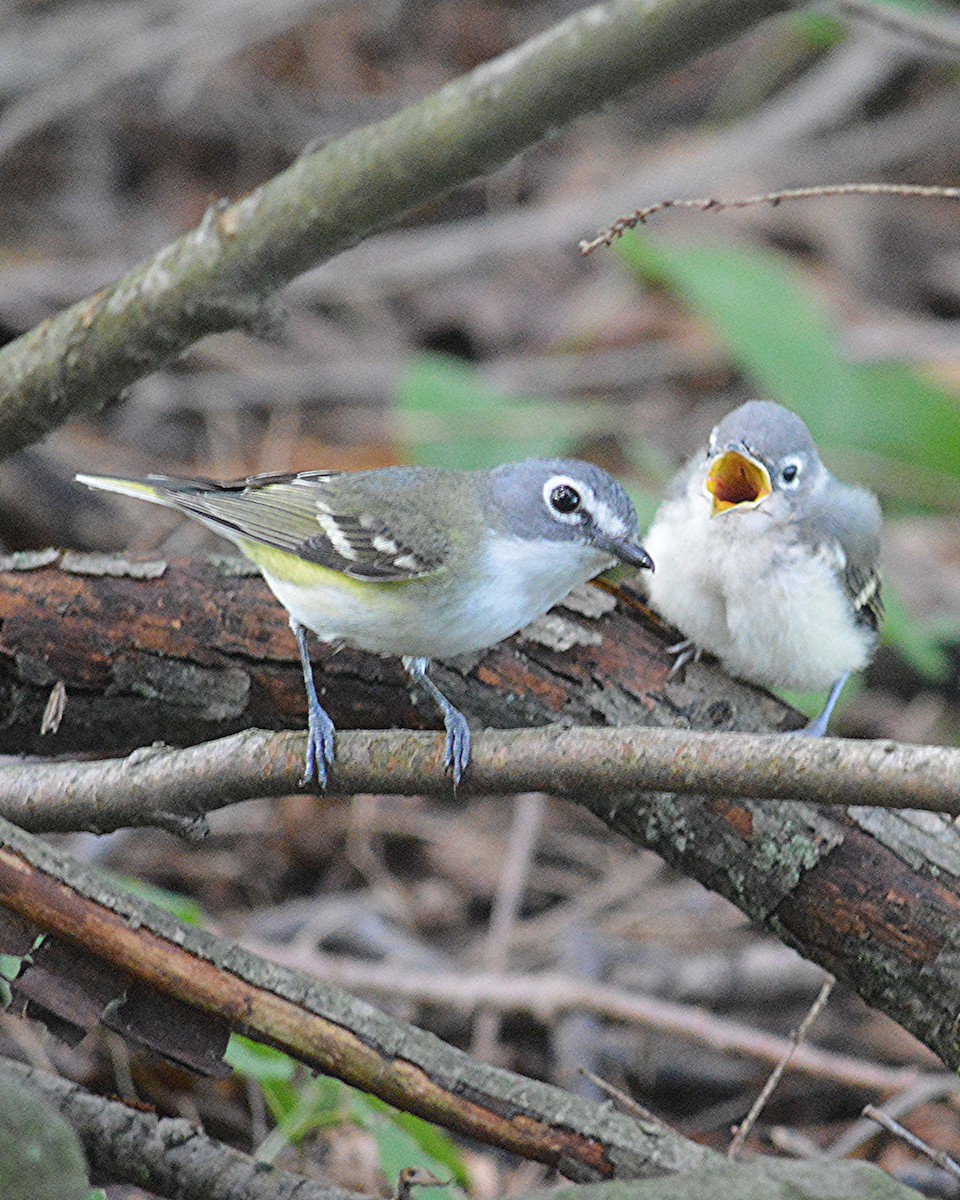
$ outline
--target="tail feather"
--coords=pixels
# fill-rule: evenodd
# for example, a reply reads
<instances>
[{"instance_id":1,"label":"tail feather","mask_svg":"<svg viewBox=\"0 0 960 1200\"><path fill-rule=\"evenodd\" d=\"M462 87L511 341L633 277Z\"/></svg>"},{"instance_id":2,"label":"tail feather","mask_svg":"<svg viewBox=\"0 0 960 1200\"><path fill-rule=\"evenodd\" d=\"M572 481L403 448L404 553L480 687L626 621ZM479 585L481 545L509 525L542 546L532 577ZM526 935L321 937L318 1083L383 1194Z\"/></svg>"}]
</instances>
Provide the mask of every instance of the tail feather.
<instances>
[{"instance_id":1,"label":"tail feather","mask_svg":"<svg viewBox=\"0 0 960 1200\"><path fill-rule=\"evenodd\" d=\"M231 486L204 479L187 479L157 475L135 478L113 477L78 474L75 480L93 489L110 492L150 502L175 510L193 518L222 536L240 545L241 539L247 532L245 526L238 525L215 512L207 512L201 501L203 497L212 493L234 490ZM251 535L256 539L257 535L254 531Z\"/></svg>"},{"instance_id":2,"label":"tail feather","mask_svg":"<svg viewBox=\"0 0 960 1200\"><path fill-rule=\"evenodd\" d=\"M105 491L145 500L167 506L173 506L173 500L166 493L163 485L167 482L164 477L154 476L138 478L109 477L81 474L75 476L77 482L84 484L92 489Z\"/></svg>"}]
</instances>

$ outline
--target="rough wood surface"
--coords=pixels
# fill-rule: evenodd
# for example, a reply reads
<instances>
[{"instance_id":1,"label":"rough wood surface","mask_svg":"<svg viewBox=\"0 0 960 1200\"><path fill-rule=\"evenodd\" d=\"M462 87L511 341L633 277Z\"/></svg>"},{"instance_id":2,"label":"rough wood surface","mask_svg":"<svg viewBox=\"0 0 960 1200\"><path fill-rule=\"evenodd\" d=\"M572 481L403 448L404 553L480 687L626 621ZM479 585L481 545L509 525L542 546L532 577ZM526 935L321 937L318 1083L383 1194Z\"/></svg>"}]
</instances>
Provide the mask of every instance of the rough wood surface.
<instances>
[{"instance_id":1,"label":"rough wood surface","mask_svg":"<svg viewBox=\"0 0 960 1200\"><path fill-rule=\"evenodd\" d=\"M146 561L49 551L6 561L12 569L0 571L0 752L48 755L88 751L101 755L124 753L158 739L183 746L247 728L304 727L305 698L296 645L283 612L260 577L233 559ZM611 596L593 587L576 592L565 607L494 650L454 665L436 664L434 676L450 697L481 725L513 727L551 723L680 725L694 728L763 730L787 725L795 715L771 698L733 682L704 665L689 668L685 682L666 681L671 659L663 651L670 638L639 617L626 592L619 610ZM419 721L399 662L345 650L335 654L322 647L315 649L316 677L324 703L340 728L438 725L433 706L424 704L425 722ZM58 732L41 736L40 727L49 696L58 679L66 685L67 701Z\"/></svg>"},{"instance_id":2,"label":"rough wood surface","mask_svg":"<svg viewBox=\"0 0 960 1200\"><path fill-rule=\"evenodd\" d=\"M3 696L0 750L53 754L92 750L115 755L158 739L191 743L253 725L303 725L304 701L295 647L280 610L261 581L215 561L175 561L148 571L107 559L78 564L70 561L0 574L0 690ZM862 809L821 811L810 806L647 794L579 798L609 825L732 900L748 915L819 963L919 1037L952 1066L960 1065L957 1025L960 1008L960 833L947 818ZM691 665L684 680L668 680L670 631L657 629L628 591L613 598L591 587L522 635L464 664L437 666L436 679L477 724L516 726L555 722L768 730L796 723L796 714L768 696L730 680L710 664ZM326 704L341 726L407 724L415 718L399 665L358 654L319 652L315 661ZM59 678L66 683L67 702L59 732L41 738L38 731L48 695Z\"/></svg>"}]
</instances>

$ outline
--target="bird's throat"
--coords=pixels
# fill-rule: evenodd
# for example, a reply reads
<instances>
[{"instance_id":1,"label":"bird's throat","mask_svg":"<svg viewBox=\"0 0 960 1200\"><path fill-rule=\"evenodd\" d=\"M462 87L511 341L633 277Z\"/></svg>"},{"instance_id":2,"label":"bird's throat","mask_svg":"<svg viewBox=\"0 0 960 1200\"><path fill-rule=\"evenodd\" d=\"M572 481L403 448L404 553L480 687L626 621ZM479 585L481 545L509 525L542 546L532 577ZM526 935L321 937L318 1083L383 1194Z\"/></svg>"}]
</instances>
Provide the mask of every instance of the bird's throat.
<instances>
[{"instance_id":1,"label":"bird's throat","mask_svg":"<svg viewBox=\"0 0 960 1200\"><path fill-rule=\"evenodd\" d=\"M764 465L750 456L735 450L726 450L714 458L709 467L704 485L705 490L711 501L711 516L717 516L728 511L754 508L765 500L772 492L770 477Z\"/></svg>"}]
</instances>

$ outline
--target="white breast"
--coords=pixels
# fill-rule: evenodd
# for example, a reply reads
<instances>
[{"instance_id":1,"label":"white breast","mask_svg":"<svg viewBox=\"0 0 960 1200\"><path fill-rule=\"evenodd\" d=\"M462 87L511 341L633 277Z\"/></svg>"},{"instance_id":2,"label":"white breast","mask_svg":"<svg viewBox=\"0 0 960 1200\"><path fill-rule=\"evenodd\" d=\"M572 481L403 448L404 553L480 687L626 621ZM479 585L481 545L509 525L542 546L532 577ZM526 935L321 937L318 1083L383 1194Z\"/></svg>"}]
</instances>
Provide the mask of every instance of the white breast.
<instances>
[{"instance_id":1,"label":"white breast","mask_svg":"<svg viewBox=\"0 0 960 1200\"><path fill-rule=\"evenodd\" d=\"M871 632L854 621L837 576L838 563L825 552L815 557L806 549L785 544L783 527L776 527L762 508L744 512L732 511L711 519L707 499L687 494L663 504L644 542L657 567L647 581L652 606L702 648L715 655L730 673L763 686L808 690L825 690L847 671L857 671L867 664L873 642Z\"/></svg>"},{"instance_id":2,"label":"white breast","mask_svg":"<svg viewBox=\"0 0 960 1200\"><path fill-rule=\"evenodd\" d=\"M464 581L445 572L408 582L356 586L318 583L307 588L263 573L274 594L297 621L314 632L321 641L336 642L382 655L446 658L488 647L516 632L555 605L573 589L611 565L611 559L592 548L572 542L532 541L496 536L488 542L484 563Z\"/></svg>"}]
</instances>

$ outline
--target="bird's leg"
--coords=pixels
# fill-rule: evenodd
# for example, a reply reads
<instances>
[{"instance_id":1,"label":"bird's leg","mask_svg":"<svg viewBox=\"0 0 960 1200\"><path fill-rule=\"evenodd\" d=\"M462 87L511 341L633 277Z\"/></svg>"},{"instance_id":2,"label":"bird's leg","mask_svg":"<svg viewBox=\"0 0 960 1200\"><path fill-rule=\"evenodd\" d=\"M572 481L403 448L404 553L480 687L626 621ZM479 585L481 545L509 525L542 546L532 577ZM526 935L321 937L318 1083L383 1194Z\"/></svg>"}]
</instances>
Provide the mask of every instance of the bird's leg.
<instances>
[{"instance_id":1,"label":"bird's leg","mask_svg":"<svg viewBox=\"0 0 960 1200\"><path fill-rule=\"evenodd\" d=\"M291 616L290 626L297 640L308 702L308 741L303 775L299 782L302 788L315 780L324 791L327 785L328 765L334 761L334 724L320 704L316 690L307 641L307 630Z\"/></svg>"},{"instance_id":2,"label":"bird's leg","mask_svg":"<svg viewBox=\"0 0 960 1200\"><path fill-rule=\"evenodd\" d=\"M689 662L699 662L702 654L702 648L696 644L694 640L687 638L666 648L667 653L676 656L667 677L668 681L678 676L682 678L686 667Z\"/></svg>"},{"instance_id":3,"label":"bird's leg","mask_svg":"<svg viewBox=\"0 0 960 1200\"><path fill-rule=\"evenodd\" d=\"M833 686L821 713L804 727L790 732L795 735L818 738L826 735L829 720L841 692L849 677L849 672L842 675Z\"/></svg>"},{"instance_id":4,"label":"bird's leg","mask_svg":"<svg viewBox=\"0 0 960 1200\"><path fill-rule=\"evenodd\" d=\"M455 789L459 785L469 760L470 752L470 731L465 717L427 676L430 659L405 656L402 660L404 666L414 681L421 683L431 696L441 711L446 731L444 766L451 773Z\"/></svg>"}]
</instances>

